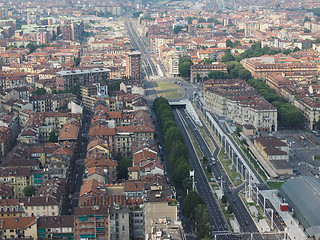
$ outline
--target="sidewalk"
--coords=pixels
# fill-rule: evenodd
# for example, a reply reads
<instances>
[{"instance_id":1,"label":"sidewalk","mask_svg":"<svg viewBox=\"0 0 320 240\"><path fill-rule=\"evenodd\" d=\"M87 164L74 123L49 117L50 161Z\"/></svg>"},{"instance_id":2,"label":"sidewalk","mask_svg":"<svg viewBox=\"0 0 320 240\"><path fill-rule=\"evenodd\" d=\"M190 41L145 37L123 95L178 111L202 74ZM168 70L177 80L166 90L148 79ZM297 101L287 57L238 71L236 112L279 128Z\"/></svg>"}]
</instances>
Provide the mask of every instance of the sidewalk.
<instances>
[{"instance_id":1,"label":"sidewalk","mask_svg":"<svg viewBox=\"0 0 320 240\"><path fill-rule=\"evenodd\" d=\"M290 238L291 239L304 240L308 239L304 232L300 227L295 220L288 211L280 211L280 199L276 196L276 192L273 190L265 190L261 191L261 193L265 198L269 199L272 204L287 226L287 232Z\"/></svg>"}]
</instances>

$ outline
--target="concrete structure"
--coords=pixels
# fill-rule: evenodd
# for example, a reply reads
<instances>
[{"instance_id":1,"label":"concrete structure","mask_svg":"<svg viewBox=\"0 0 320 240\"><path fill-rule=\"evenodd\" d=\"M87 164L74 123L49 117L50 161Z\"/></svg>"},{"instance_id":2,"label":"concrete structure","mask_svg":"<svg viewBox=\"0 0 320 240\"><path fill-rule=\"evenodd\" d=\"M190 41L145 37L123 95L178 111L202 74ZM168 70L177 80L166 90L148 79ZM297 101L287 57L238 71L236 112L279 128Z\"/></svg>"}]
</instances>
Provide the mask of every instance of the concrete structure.
<instances>
[{"instance_id":1,"label":"concrete structure","mask_svg":"<svg viewBox=\"0 0 320 240\"><path fill-rule=\"evenodd\" d=\"M141 53L138 51L131 51L126 54L126 76L134 80L141 80Z\"/></svg>"}]
</instances>

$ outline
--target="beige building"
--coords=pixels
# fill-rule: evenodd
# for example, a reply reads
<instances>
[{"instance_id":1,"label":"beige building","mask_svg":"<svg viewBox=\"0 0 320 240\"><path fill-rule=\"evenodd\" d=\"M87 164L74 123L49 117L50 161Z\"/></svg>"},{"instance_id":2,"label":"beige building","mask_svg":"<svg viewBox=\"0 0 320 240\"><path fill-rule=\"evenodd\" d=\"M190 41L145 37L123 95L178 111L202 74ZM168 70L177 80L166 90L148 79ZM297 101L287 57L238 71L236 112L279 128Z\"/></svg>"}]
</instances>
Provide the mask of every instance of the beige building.
<instances>
[{"instance_id":1,"label":"beige building","mask_svg":"<svg viewBox=\"0 0 320 240\"><path fill-rule=\"evenodd\" d=\"M168 199L172 194L169 184L163 184L161 185L153 185L149 186L150 188L146 187L146 191L147 195L144 202L145 229L145 236L148 240L152 235L154 222L158 221L158 219L163 218L168 218L173 221L177 221L177 208L176 204L170 202Z\"/></svg>"},{"instance_id":2,"label":"beige building","mask_svg":"<svg viewBox=\"0 0 320 240\"><path fill-rule=\"evenodd\" d=\"M266 131L277 131L277 109L259 95L257 91L243 80L238 80L222 79L211 83L211 87L206 87L204 94L207 108L219 115L225 116L237 122L242 125L252 124L257 130Z\"/></svg>"},{"instance_id":3,"label":"beige building","mask_svg":"<svg viewBox=\"0 0 320 240\"><path fill-rule=\"evenodd\" d=\"M20 198L20 205L24 212L24 216L27 217L31 217L35 216L37 217L48 216L59 216L60 214L60 202L58 202L55 198L51 197L23 197L25 198Z\"/></svg>"},{"instance_id":4,"label":"beige building","mask_svg":"<svg viewBox=\"0 0 320 240\"><path fill-rule=\"evenodd\" d=\"M11 217L9 218L0 218L1 225L0 230L0 235L1 239L6 239L31 238L35 240L38 239L37 236L37 224L36 217Z\"/></svg>"},{"instance_id":5,"label":"beige building","mask_svg":"<svg viewBox=\"0 0 320 240\"><path fill-rule=\"evenodd\" d=\"M16 198L24 196L23 191L24 187L31 185L31 180L32 178L31 173L31 169L29 168L5 168L7 169L2 169L0 173L0 183L2 183L8 186L9 186L13 189L14 197Z\"/></svg>"},{"instance_id":6,"label":"beige building","mask_svg":"<svg viewBox=\"0 0 320 240\"><path fill-rule=\"evenodd\" d=\"M315 128L315 123L320 120L320 102L312 99L312 98L306 96L302 98L295 98L293 104L294 102L294 106L298 108L303 114L307 121L306 124L307 127L312 130Z\"/></svg>"}]
</instances>

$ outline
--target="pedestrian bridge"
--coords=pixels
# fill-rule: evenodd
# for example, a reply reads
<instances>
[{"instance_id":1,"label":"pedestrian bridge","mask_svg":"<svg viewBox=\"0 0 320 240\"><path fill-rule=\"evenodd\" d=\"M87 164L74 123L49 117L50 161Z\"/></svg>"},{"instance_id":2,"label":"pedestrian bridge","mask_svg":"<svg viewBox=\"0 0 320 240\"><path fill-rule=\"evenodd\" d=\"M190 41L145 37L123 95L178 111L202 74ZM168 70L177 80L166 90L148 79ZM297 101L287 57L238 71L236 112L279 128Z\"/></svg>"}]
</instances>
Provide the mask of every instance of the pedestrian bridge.
<instances>
[{"instance_id":1,"label":"pedestrian bridge","mask_svg":"<svg viewBox=\"0 0 320 240\"><path fill-rule=\"evenodd\" d=\"M182 100L178 101L169 101L169 105L172 107L181 108L185 108L188 102L188 100Z\"/></svg>"}]
</instances>

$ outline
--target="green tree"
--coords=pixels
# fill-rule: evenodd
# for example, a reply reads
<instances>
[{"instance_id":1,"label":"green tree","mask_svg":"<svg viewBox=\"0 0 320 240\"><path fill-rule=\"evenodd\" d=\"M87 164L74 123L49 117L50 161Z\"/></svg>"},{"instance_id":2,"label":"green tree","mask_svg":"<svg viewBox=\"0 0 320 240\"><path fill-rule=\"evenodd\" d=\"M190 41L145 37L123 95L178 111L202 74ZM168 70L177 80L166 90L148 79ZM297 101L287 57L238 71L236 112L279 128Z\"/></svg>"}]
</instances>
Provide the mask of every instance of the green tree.
<instances>
[{"instance_id":1,"label":"green tree","mask_svg":"<svg viewBox=\"0 0 320 240\"><path fill-rule=\"evenodd\" d=\"M311 30L310 30L306 28L304 28L304 33L311 33Z\"/></svg>"},{"instance_id":2,"label":"green tree","mask_svg":"<svg viewBox=\"0 0 320 240\"><path fill-rule=\"evenodd\" d=\"M227 78L227 74L225 72L217 71L213 71L209 73L208 76L209 79L225 79Z\"/></svg>"},{"instance_id":3,"label":"green tree","mask_svg":"<svg viewBox=\"0 0 320 240\"><path fill-rule=\"evenodd\" d=\"M198 236L201 238L209 237L210 238L212 234L210 222L210 218L207 206L206 206L203 204L198 204L195 209L194 212L194 218L193 216L194 221L194 225Z\"/></svg>"},{"instance_id":4,"label":"green tree","mask_svg":"<svg viewBox=\"0 0 320 240\"><path fill-rule=\"evenodd\" d=\"M307 22L311 22L311 19L310 18L306 16L303 22L303 23Z\"/></svg>"},{"instance_id":5,"label":"green tree","mask_svg":"<svg viewBox=\"0 0 320 240\"><path fill-rule=\"evenodd\" d=\"M53 130L52 132L51 130L49 137L49 142L53 143L57 143L58 141L58 137Z\"/></svg>"},{"instance_id":6,"label":"green tree","mask_svg":"<svg viewBox=\"0 0 320 240\"><path fill-rule=\"evenodd\" d=\"M227 203L227 199L225 195L223 195L221 199L222 203L225 204Z\"/></svg>"},{"instance_id":7,"label":"green tree","mask_svg":"<svg viewBox=\"0 0 320 240\"><path fill-rule=\"evenodd\" d=\"M315 126L318 130L319 132L320 128L320 120L318 120L315 124Z\"/></svg>"},{"instance_id":8,"label":"green tree","mask_svg":"<svg viewBox=\"0 0 320 240\"><path fill-rule=\"evenodd\" d=\"M238 77L241 79L246 80L250 80L248 79L252 78L252 76L249 70L245 69L240 69L238 73Z\"/></svg>"},{"instance_id":9,"label":"green tree","mask_svg":"<svg viewBox=\"0 0 320 240\"><path fill-rule=\"evenodd\" d=\"M182 209L183 215L188 217L189 218L191 217L194 212L194 211L198 204L204 204L204 200L202 198L198 193L199 192L194 191L190 191L183 201L183 205Z\"/></svg>"},{"instance_id":10,"label":"green tree","mask_svg":"<svg viewBox=\"0 0 320 240\"><path fill-rule=\"evenodd\" d=\"M182 58L181 60L180 58L179 68L178 66L180 76L185 78L189 78L190 76L190 68L193 64L191 60L188 58Z\"/></svg>"},{"instance_id":11,"label":"green tree","mask_svg":"<svg viewBox=\"0 0 320 240\"><path fill-rule=\"evenodd\" d=\"M71 92L72 94L76 95L78 99L81 99L81 86L80 84L76 84L72 86L71 89L67 92Z\"/></svg>"},{"instance_id":12,"label":"green tree","mask_svg":"<svg viewBox=\"0 0 320 240\"><path fill-rule=\"evenodd\" d=\"M174 142L173 143L171 147L170 145L170 155L169 157L172 162L182 157L185 159L188 157L187 150L184 143L180 141L176 141Z\"/></svg>"},{"instance_id":13,"label":"green tree","mask_svg":"<svg viewBox=\"0 0 320 240\"><path fill-rule=\"evenodd\" d=\"M118 179L128 179L128 169L131 165L132 167L132 157L127 157L121 156L119 160L118 161Z\"/></svg>"},{"instance_id":14,"label":"green tree","mask_svg":"<svg viewBox=\"0 0 320 240\"><path fill-rule=\"evenodd\" d=\"M24 197L25 196L29 196L27 197L32 196L36 193L36 188L34 186L30 185L26 186L23 190Z\"/></svg>"},{"instance_id":15,"label":"green tree","mask_svg":"<svg viewBox=\"0 0 320 240\"><path fill-rule=\"evenodd\" d=\"M30 49L29 50L29 54L34 52L38 47L38 45L32 43L28 43L26 46L26 48Z\"/></svg>"},{"instance_id":16,"label":"green tree","mask_svg":"<svg viewBox=\"0 0 320 240\"><path fill-rule=\"evenodd\" d=\"M287 55L293 52L291 51L293 50L288 49L284 49L286 50L283 50L283 53Z\"/></svg>"},{"instance_id":17,"label":"green tree","mask_svg":"<svg viewBox=\"0 0 320 240\"><path fill-rule=\"evenodd\" d=\"M74 60L74 62L75 66L79 66L80 64L80 58L78 57L77 56Z\"/></svg>"},{"instance_id":18,"label":"green tree","mask_svg":"<svg viewBox=\"0 0 320 240\"><path fill-rule=\"evenodd\" d=\"M191 170L190 164L186 161L184 161L181 163L173 169L172 174L173 180L178 188L182 189L183 185L183 180L189 175L189 171Z\"/></svg>"},{"instance_id":19,"label":"green tree","mask_svg":"<svg viewBox=\"0 0 320 240\"><path fill-rule=\"evenodd\" d=\"M233 56L230 52L226 52L221 58L221 62L225 62L223 63L227 62L234 61L234 57Z\"/></svg>"},{"instance_id":20,"label":"green tree","mask_svg":"<svg viewBox=\"0 0 320 240\"><path fill-rule=\"evenodd\" d=\"M228 214L232 214L233 212L233 210L230 204L227 209Z\"/></svg>"},{"instance_id":21,"label":"green tree","mask_svg":"<svg viewBox=\"0 0 320 240\"><path fill-rule=\"evenodd\" d=\"M38 87L31 93L35 96L43 95L47 94L47 93L46 89L42 88L38 88Z\"/></svg>"},{"instance_id":22,"label":"green tree","mask_svg":"<svg viewBox=\"0 0 320 240\"><path fill-rule=\"evenodd\" d=\"M293 52L297 52L301 50L299 47L295 47L293 51Z\"/></svg>"},{"instance_id":23,"label":"green tree","mask_svg":"<svg viewBox=\"0 0 320 240\"><path fill-rule=\"evenodd\" d=\"M228 47L232 48L233 46L233 44L231 40L229 39L227 39L226 42L226 47Z\"/></svg>"},{"instance_id":24,"label":"green tree","mask_svg":"<svg viewBox=\"0 0 320 240\"><path fill-rule=\"evenodd\" d=\"M183 27L184 26L175 26L174 29L174 33L177 34L181 31L182 31Z\"/></svg>"},{"instance_id":25,"label":"green tree","mask_svg":"<svg viewBox=\"0 0 320 240\"><path fill-rule=\"evenodd\" d=\"M136 11L138 12L133 12L133 18L137 18L141 15L140 14L144 13L141 11Z\"/></svg>"},{"instance_id":26,"label":"green tree","mask_svg":"<svg viewBox=\"0 0 320 240\"><path fill-rule=\"evenodd\" d=\"M239 135L240 132L242 132L242 128L241 127L237 125L235 132L236 135Z\"/></svg>"},{"instance_id":27,"label":"green tree","mask_svg":"<svg viewBox=\"0 0 320 240\"><path fill-rule=\"evenodd\" d=\"M181 134L179 129L177 127L171 126L171 128L170 126L166 132L164 137L166 142L166 146L171 146L173 142L178 140L183 141L183 138Z\"/></svg>"},{"instance_id":28,"label":"green tree","mask_svg":"<svg viewBox=\"0 0 320 240\"><path fill-rule=\"evenodd\" d=\"M210 63L214 62L214 60L209 58L205 58L199 62L202 63L202 62L206 64L212 64Z\"/></svg>"},{"instance_id":29,"label":"green tree","mask_svg":"<svg viewBox=\"0 0 320 240\"><path fill-rule=\"evenodd\" d=\"M233 44L233 48L238 47L236 46L241 46L241 44L239 40L236 40Z\"/></svg>"},{"instance_id":30,"label":"green tree","mask_svg":"<svg viewBox=\"0 0 320 240\"><path fill-rule=\"evenodd\" d=\"M167 99L162 97L159 97L157 98L153 101L153 108L156 113L158 108L161 104L163 104L169 105L169 104Z\"/></svg>"}]
</instances>

